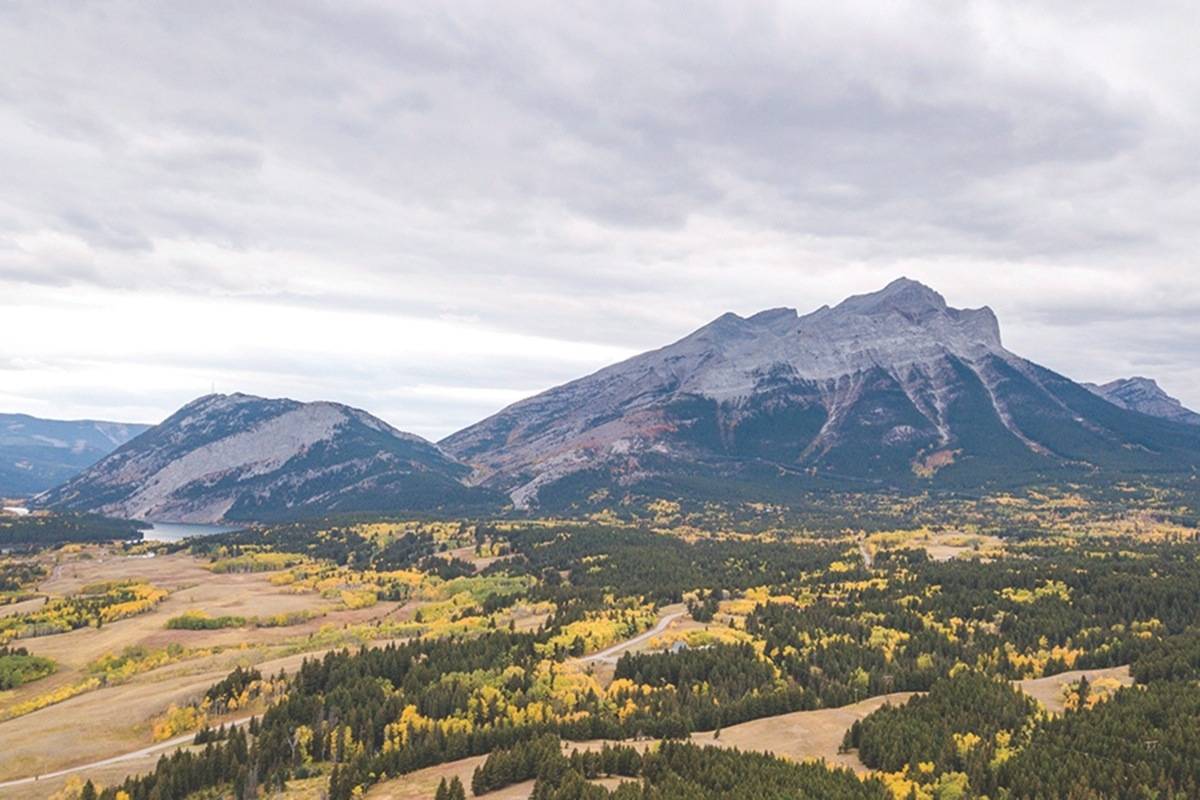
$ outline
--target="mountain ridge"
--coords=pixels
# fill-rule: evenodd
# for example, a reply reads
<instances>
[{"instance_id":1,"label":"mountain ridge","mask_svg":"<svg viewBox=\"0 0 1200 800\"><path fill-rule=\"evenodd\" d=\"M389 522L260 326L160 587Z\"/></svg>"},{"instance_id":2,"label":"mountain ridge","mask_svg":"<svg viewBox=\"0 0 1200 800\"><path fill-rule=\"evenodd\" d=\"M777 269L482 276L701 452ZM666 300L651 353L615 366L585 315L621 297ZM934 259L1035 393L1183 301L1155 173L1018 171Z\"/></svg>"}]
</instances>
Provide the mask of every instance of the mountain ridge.
<instances>
[{"instance_id":1,"label":"mountain ridge","mask_svg":"<svg viewBox=\"0 0 1200 800\"><path fill-rule=\"evenodd\" d=\"M60 420L36 417L28 414L0 414L0 496L29 496L48 489L70 478L150 427L149 425L86 419L76 420Z\"/></svg>"},{"instance_id":2,"label":"mountain ridge","mask_svg":"<svg viewBox=\"0 0 1200 800\"><path fill-rule=\"evenodd\" d=\"M331 402L303 403L288 399L271 399L237 393L205 395L186 404L165 421L142 434L75 478L35 498L37 505L74 510L87 510L125 518L180 522L275 519L338 512L436 508L447 505L470 504L479 493L462 485L460 480L469 470L423 438L398 430L362 410Z\"/></svg>"},{"instance_id":3,"label":"mountain ridge","mask_svg":"<svg viewBox=\"0 0 1200 800\"><path fill-rule=\"evenodd\" d=\"M745 318L728 312L668 346L644 353L521 401L440 441L446 450L474 467L473 482L507 492L517 507L533 507L548 487L573 481L620 487L686 475L731 479L751 464L807 476L899 488L928 486L932 477L970 482L1049 470L1087 474L1098 469L1183 469L1194 462L1200 443L1191 432L1182 437L1098 398L1079 385L1003 348L997 316L989 308L955 309L930 287L902 277L882 289L801 315L791 308L773 308Z\"/></svg>"},{"instance_id":4,"label":"mountain ridge","mask_svg":"<svg viewBox=\"0 0 1200 800\"><path fill-rule=\"evenodd\" d=\"M1104 384L1084 383L1085 387L1119 407L1153 416L1193 425L1200 425L1200 414L1184 406L1181 401L1167 394L1154 379L1139 376L1113 380Z\"/></svg>"},{"instance_id":5,"label":"mountain ridge","mask_svg":"<svg viewBox=\"0 0 1200 800\"><path fill-rule=\"evenodd\" d=\"M882 489L902 492L959 491L1140 475L1194 475L1200 467L1200 426L1141 413L1149 400L1183 409L1151 382L1141 381L1114 400L1005 349L998 319L990 308L957 309L927 286L903 277L882 288L806 314L781 306L744 317L728 312L665 347L649 351L522 400L434 444L349 406L232 394L199 397L70 481L38 497L39 505L161 521L263 520L352 511L418 511L471 507L498 509L504 496L516 509L568 509L626 495L786 498L811 489Z\"/></svg>"}]
</instances>

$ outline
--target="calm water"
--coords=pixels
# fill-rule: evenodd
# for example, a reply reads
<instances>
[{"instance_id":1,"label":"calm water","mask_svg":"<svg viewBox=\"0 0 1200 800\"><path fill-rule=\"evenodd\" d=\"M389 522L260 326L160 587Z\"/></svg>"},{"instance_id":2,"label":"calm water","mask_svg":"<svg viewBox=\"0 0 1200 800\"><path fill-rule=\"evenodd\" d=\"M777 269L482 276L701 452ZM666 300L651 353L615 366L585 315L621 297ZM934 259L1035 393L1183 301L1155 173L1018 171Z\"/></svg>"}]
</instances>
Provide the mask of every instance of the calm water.
<instances>
[{"instance_id":1,"label":"calm water","mask_svg":"<svg viewBox=\"0 0 1200 800\"><path fill-rule=\"evenodd\" d=\"M199 537L240 530L245 526L229 525L172 523L159 522L151 524L151 528L143 531L144 540L150 541L175 542L191 537Z\"/></svg>"}]
</instances>

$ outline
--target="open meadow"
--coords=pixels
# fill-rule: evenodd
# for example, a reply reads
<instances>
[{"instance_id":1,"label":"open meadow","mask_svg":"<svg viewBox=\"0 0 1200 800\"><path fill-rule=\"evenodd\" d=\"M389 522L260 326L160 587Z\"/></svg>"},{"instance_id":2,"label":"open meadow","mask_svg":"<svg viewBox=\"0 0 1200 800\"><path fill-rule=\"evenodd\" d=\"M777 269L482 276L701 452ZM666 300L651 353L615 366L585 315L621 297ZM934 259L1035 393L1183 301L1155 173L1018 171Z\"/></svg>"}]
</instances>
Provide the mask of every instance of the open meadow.
<instances>
[{"instance_id":1,"label":"open meadow","mask_svg":"<svg viewBox=\"0 0 1200 800\"><path fill-rule=\"evenodd\" d=\"M18 642L35 655L51 659L57 667L51 676L0 693L0 777L0 782L89 763L155 744L154 726L172 706L181 707L202 696L207 688L238 666L259 668L264 674L293 669L323 640L350 626L369 626L382 620L401 621L412 614L396 601L379 601L366 608L348 608L343 602L271 580L278 572L213 572L208 562L184 552L153 556L122 554L119 549L91 546L60 556L49 577L35 588L43 597L21 604L31 610L45 604L45 597L69 596L88 586L113 581L145 583L166 590L166 597L147 611L95 627L90 625L63 633L22 639ZM249 623L213 629L168 628L168 621L190 614L247 619L277 619L289 624L262 626ZM87 685L78 695L22 714L21 707L39 704L59 692ZM105 769L107 776L118 777L145 764L130 763Z\"/></svg>"}]
</instances>

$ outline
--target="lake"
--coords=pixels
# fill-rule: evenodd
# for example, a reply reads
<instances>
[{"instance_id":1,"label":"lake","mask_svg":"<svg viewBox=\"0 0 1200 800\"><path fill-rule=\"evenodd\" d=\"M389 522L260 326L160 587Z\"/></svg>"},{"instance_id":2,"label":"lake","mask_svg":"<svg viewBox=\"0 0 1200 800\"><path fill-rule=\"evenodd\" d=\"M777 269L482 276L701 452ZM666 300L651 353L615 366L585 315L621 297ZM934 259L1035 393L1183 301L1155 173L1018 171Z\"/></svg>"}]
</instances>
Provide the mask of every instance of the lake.
<instances>
[{"instance_id":1,"label":"lake","mask_svg":"<svg viewBox=\"0 0 1200 800\"><path fill-rule=\"evenodd\" d=\"M191 537L199 537L241 530L246 526L232 525L152 522L150 528L143 531L143 536L145 541L176 542Z\"/></svg>"}]
</instances>

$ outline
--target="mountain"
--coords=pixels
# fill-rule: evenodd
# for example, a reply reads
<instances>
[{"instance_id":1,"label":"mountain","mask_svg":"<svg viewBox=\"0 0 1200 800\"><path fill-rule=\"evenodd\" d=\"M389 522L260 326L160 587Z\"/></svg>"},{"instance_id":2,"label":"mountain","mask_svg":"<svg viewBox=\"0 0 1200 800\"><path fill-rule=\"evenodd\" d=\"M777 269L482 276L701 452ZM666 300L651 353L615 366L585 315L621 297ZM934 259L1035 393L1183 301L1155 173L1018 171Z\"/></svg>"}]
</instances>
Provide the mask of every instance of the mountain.
<instances>
[{"instance_id":1,"label":"mountain","mask_svg":"<svg viewBox=\"0 0 1200 800\"><path fill-rule=\"evenodd\" d=\"M65 484L35 498L37 506L96 512L123 518L186 522L283 519L335 512L421 510L468 506L488 498L487 492L466 487L459 481L470 471L427 440L397 430L365 412L330 402L302 403L286 399L267 399L241 394L201 396Z\"/></svg>"},{"instance_id":2,"label":"mountain","mask_svg":"<svg viewBox=\"0 0 1200 800\"><path fill-rule=\"evenodd\" d=\"M0 497L22 497L42 492L70 478L147 429L149 425L129 424L89 420L69 421L43 419L22 414L0 414Z\"/></svg>"},{"instance_id":3,"label":"mountain","mask_svg":"<svg viewBox=\"0 0 1200 800\"><path fill-rule=\"evenodd\" d=\"M941 294L903 277L878 291L803 315L790 308L771 309L745 318L729 312L679 341L519 402L441 441L443 449L474 467L472 482L507 492L518 507L566 505L639 487L648 492L707 495L742 491L760 497L807 487L965 488L1039 481L1051 476L1084 479L1101 474L1186 473L1200 464L1200 430L1122 409L1068 379L1004 349L997 319L990 309L959 310L948 306Z\"/></svg>"},{"instance_id":4,"label":"mountain","mask_svg":"<svg viewBox=\"0 0 1200 800\"><path fill-rule=\"evenodd\" d=\"M1087 383L1085 387L1119 407L1156 417L1193 425L1200 425L1200 414L1183 406L1179 400L1167 394L1152 378L1136 377L1118 379L1102 385Z\"/></svg>"}]
</instances>

